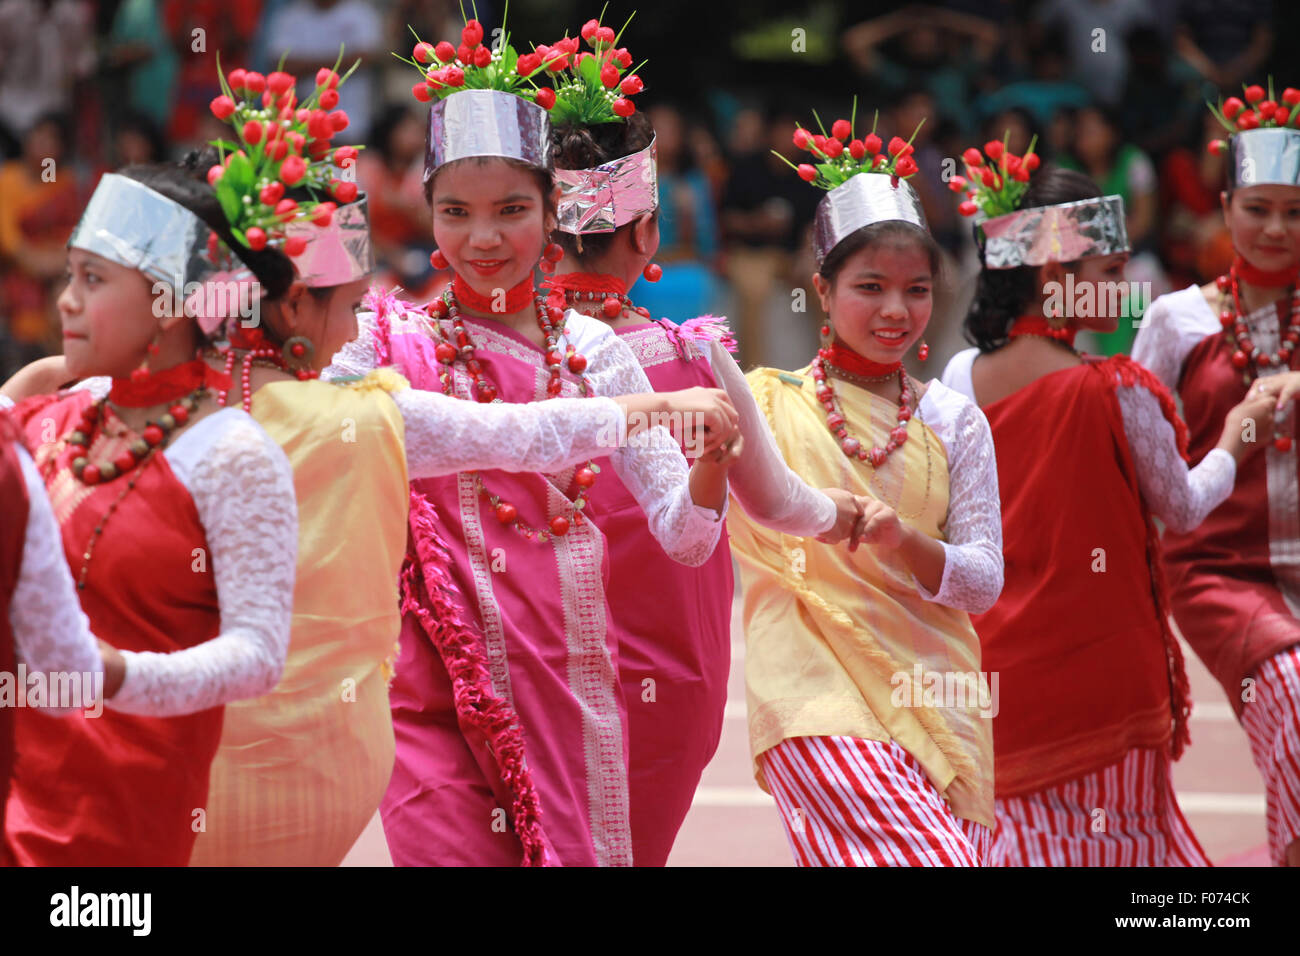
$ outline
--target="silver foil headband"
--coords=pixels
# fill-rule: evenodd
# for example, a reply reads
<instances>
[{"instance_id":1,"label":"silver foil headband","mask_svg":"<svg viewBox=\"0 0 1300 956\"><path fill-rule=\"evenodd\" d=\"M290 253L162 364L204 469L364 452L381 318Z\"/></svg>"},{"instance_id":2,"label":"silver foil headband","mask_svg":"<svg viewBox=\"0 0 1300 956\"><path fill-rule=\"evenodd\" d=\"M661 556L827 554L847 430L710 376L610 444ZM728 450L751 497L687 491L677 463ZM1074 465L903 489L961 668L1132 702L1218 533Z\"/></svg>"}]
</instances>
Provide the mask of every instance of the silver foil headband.
<instances>
[{"instance_id":1,"label":"silver foil headband","mask_svg":"<svg viewBox=\"0 0 1300 956\"><path fill-rule=\"evenodd\" d=\"M813 238L814 254L819 267L838 243L861 228L883 221L903 221L928 231L919 196L905 180L898 180L895 187L890 176L879 173L862 173L855 175L826 194L817 207Z\"/></svg>"},{"instance_id":2,"label":"silver foil headband","mask_svg":"<svg viewBox=\"0 0 1300 956\"><path fill-rule=\"evenodd\" d=\"M103 175L68 243L68 247L81 249L170 284L182 279L182 285L200 282L218 271L218 265L206 258L210 228L190 210L133 179L109 172Z\"/></svg>"},{"instance_id":3,"label":"silver foil headband","mask_svg":"<svg viewBox=\"0 0 1300 956\"><path fill-rule=\"evenodd\" d=\"M354 202L340 206L334 211L329 226L321 227L308 220L293 222L285 227L286 237L301 236L307 240L306 249L292 260L300 278L309 287L332 287L346 284L369 275L375 268L369 225L368 204L364 196Z\"/></svg>"},{"instance_id":4,"label":"silver foil headband","mask_svg":"<svg viewBox=\"0 0 1300 956\"><path fill-rule=\"evenodd\" d=\"M1229 139L1231 166L1231 181L1234 188L1268 184L1300 186L1300 130L1284 128L1266 128L1238 132Z\"/></svg>"},{"instance_id":5,"label":"silver foil headband","mask_svg":"<svg viewBox=\"0 0 1300 956\"><path fill-rule=\"evenodd\" d=\"M658 208L657 169L657 142L653 140L648 146L636 152L593 168L573 170L556 169L555 177L561 189L558 207L558 229L571 234L609 233L641 216Z\"/></svg>"},{"instance_id":6,"label":"silver foil headband","mask_svg":"<svg viewBox=\"0 0 1300 956\"><path fill-rule=\"evenodd\" d=\"M1068 262L1129 251L1123 200L1118 194L1068 203L1027 208L989 219L977 219L975 224L983 235L983 259L986 268L998 270L1041 265L1051 262Z\"/></svg>"},{"instance_id":7,"label":"silver foil headband","mask_svg":"<svg viewBox=\"0 0 1300 956\"><path fill-rule=\"evenodd\" d=\"M515 94L494 90L465 90L442 99L431 107L429 119L429 143L423 179L427 183L439 167L456 160L473 157L500 157L518 160L539 168L549 169L551 165L551 125L545 109Z\"/></svg>"}]
</instances>

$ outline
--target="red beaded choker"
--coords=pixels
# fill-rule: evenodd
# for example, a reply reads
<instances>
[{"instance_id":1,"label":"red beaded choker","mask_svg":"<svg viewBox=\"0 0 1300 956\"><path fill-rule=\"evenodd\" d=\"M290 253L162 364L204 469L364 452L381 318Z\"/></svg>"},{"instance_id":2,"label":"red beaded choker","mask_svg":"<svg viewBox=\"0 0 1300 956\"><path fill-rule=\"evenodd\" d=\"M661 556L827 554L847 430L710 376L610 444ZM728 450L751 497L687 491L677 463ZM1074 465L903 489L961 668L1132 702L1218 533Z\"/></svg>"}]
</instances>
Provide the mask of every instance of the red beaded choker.
<instances>
[{"instance_id":1,"label":"red beaded choker","mask_svg":"<svg viewBox=\"0 0 1300 956\"><path fill-rule=\"evenodd\" d=\"M131 379L113 378L108 399L116 406L129 408L143 408L172 402L204 386L217 390L230 388L230 377L214 369L201 357L158 372L150 372L139 384Z\"/></svg>"},{"instance_id":2,"label":"red beaded choker","mask_svg":"<svg viewBox=\"0 0 1300 956\"><path fill-rule=\"evenodd\" d=\"M510 315L521 311L533 304L535 293L532 275L528 276L515 286L507 290L499 290L496 294L485 296L478 293L458 274L454 274L452 282L453 293L460 306L475 312L490 316ZM504 291L504 303L501 302L501 291Z\"/></svg>"},{"instance_id":3,"label":"red beaded choker","mask_svg":"<svg viewBox=\"0 0 1300 956\"><path fill-rule=\"evenodd\" d=\"M890 363L881 363L868 359L837 340L820 350L819 355L823 360L838 369L861 377L880 378L891 375L901 368L901 361Z\"/></svg>"},{"instance_id":4,"label":"red beaded choker","mask_svg":"<svg viewBox=\"0 0 1300 956\"><path fill-rule=\"evenodd\" d=\"M1259 269L1248 262L1239 253L1234 260L1232 271L1238 278L1252 285L1267 288L1280 288L1295 285L1300 277L1300 264L1293 268L1274 271L1267 271Z\"/></svg>"},{"instance_id":5,"label":"red beaded choker","mask_svg":"<svg viewBox=\"0 0 1300 956\"><path fill-rule=\"evenodd\" d=\"M1045 337L1059 342L1073 349L1077 330L1069 326L1058 329L1051 326L1042 316L1030 314L1017 318L1008 331L1008 338L1015 338L1023 336L1034 336Z\"/></svg>"},{"instance_id":6,"label":"red beaded choker","mask_svg":"<svg viewBox=\"0 0 1300 956\"><path fill-rule=\"evenodd\" d=\"M634 306L627 293L624 281L611 274L572 272L553 276L543 281L542 286L549 291L547 303L575 308L582 302L601 302L601 311L606 318L615 319L625 311L633 311L648 319L650 315L647 310Z\"/></svg>"}]
</instances>

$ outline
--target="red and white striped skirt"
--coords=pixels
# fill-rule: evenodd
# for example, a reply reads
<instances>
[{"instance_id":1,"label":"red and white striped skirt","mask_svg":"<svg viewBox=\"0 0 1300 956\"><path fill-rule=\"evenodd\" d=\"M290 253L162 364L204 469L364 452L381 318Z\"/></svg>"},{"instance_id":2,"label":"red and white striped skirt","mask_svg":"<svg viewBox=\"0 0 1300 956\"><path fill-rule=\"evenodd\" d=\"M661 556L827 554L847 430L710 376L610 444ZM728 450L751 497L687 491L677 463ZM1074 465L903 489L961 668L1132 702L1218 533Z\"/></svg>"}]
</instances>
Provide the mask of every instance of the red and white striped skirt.
<instances>
[{"instance_id":1,"label":"red and white striped skirt","mask_svg":"<svg viewBox=\"0 0 1300 956\"><path fill-rule=\"evenodd\" d=\"M1286 848L1300 837L1300 645L1283 651L1264 662L1255 673L1255 700L1245 704L1241 722L1248 734L1254 759L1266 785L1266 819L1270 857L1275 865L1285 865Z\"/></svg>"},{"instance_id":2,"label":"red and white striped skirt","mask_svg":"<svg viewBox=\"0 0 1300 956\"><path fill-rule=\"evenodd\" d=\"M843 736L790 737L761 755L764 777L776 801L798 866L979 866L987 861L991 836L988 827L955 816L914 757L894 741L882 742Z\"/></svg>"},{"instance_id":3,"label":"red and white striped skirt","mask_svg":"<svg viewBox=\"0 0 1300 956\"><path fill-rule=\"evenodd\" d=\"M1207 866L1211 864L1182 815L1171 783L1171 761L1164 751L1131 749L1124 759L1101 770L1036 793L996 800L996 825L990 862L999 866Z\"/></svg>"}]
</instances>

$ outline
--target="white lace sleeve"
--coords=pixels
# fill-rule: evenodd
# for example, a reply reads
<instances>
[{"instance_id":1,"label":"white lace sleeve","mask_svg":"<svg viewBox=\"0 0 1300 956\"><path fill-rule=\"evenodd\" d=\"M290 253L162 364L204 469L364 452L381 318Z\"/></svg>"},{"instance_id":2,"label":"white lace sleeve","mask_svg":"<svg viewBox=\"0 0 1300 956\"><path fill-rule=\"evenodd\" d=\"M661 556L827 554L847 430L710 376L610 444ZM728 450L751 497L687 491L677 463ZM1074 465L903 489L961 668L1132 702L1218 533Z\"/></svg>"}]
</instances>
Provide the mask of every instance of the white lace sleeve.
<instances>
[{"instance_id":1,"label":"white lace sleeve","mask_svg":"<svg viewBox=\"0 0 1300 956\"><path fill-rule=\"evenodd\" d=\"M721 513L695 504L691 498L688 464L667 428L657 426L627 437L624 444L609 455L615 471L646 514L650 531L671 558L686 566L699 566L709 559L718 542L727 510L725 501ZM627 345L599 321L570 311L568 317L575 347L589 359L589 377L598 394L607 396L652 392L652 387L641 366Z\"/></svg>"},{"instance_id":2,"label":"white lace sleeve","mask_svg":"<svg viewBox=\"0 0 1300 956\"><path fill-rule=\"evenodd\" d=\"M731 469L729 475L730 490L749 516L766 527L782 533L802 537L812 537L828 530L834 525L837 514L835 503L824 493L809 486L789 468L780 452L765 416L761 413L741 370L720 342L715 340L710 343L712 367L716 381L728 394L738 412L745 447L740 459Z\"/></svg>"},{"instance_id":3,"label":"white lace sleeve","mask_svg":"<svg viewBox=\"0 0 1300 956\"><path fill-rule=\"evenodd\" d=\"M922 400L926 424L933 428L947 448L949 469L949 507L945 530L945 564L938 593L931 594L917 581L917 591L926 599L971 613L983 613L991 608L1002 591L1004 574L1000 504L995 451L988 422L982 411L969 399L933 380Z\"/></svg>"},{"instance_id":4,"label":"white lace sleeve","mask_svg":"<svg viewBox=\"0 0 1300 956\"><path fill-rule=\"evenodd\" d=\"M1218 448L1211 450L1195 468L1189 470L1178 452L1173 427L1165 417L1155 396L1145 386L1119 386L1117 393L1126 435L1133 457L1142 496L1150 510L1176 532L1189 532L1232 493L1236 475L1236 461L1229 452Z\"/></svg>"},{"instance_id":5,"label":"white lace sleeve","mask_svg":"<svg viewBox=\"0 0 1300 956\"><path fill-rule=\"evenodd\" d=\"M0 393L0 411L14 407L16 403L13 399Z\"/></svg>"},{"instance_id":6,"label":"white lace sleeve","mask_svg":"<svg viewBox=\"0 0 1300 956\"><path fill-rule=\"evenodd\" d=\"M357 314L358 334L332 357L331 364L322 371L320 378L327 381L343 378L364 376L377 367L373 338L376 328L376 317L374 312L362 312Z\"/></svg>"},{"instance_id":7,"label":"white lace sleeve","mask_svg":"<svg viewBox=\"0 0 1300 956\"><path fill-rule=\"evenodd\" d=\"M1176 392L1187 356L1201 340L1222 330L1219 322L1197 286L1191 286L1185 289L1159 296L1146 312L1132 348L1131 358L1151 371L1172 392Z\"/></svg>"},{"instance_id":8,"label":"white lace sleeve","mask_svg":"<svg viewBox=\"0 0 1300 956\"><path fill-rule=\"evenodd\" d=\"M154 716L184 715L270 691L280 679L288 647L298 540L296 501L289 462L281 449L242 410L226 409L194 425L166 454L174 472L190 490L206 535L220 605L221 629L219 636L196 646L170 653L126 652L126 677L120 690L107 704L117 710ZM216 436L209 443L191 432L205 426Z\"/></svg>"},{"instance_id":9,"label":"white lace sleeve","mask_svg":"<svg viewBox=\"0 0 1300 956\"><path fill-rule=\"evenodd\" d=\"M409 474L412 479L445 475L467 470L490 469L525 472L548 472L607 454L618 445L626 422L621 406L611 398L559 399L524 404L467 402L435 392L406 388L392 394L405 423L405 442Z\"/></svg>"},{"instance_id":10,"label":"white lace sleeve","mask_svg":"<svg viewBox=\"0 0 1300 956\"><path fill-rule=\"evenodd\" d=\"M29 505L21 567L9 610L9 621L14 635L16 658L29 672L88 675L102 673L103 665L96 641L79 601L73 579L66 560L59 527L50 505L42 479L26 450L20 447L17 451L27 490ZM82 698L81 707L39 707L45 713L63 715L91 706L92 700Z\"/></svg>"}]
</instances>

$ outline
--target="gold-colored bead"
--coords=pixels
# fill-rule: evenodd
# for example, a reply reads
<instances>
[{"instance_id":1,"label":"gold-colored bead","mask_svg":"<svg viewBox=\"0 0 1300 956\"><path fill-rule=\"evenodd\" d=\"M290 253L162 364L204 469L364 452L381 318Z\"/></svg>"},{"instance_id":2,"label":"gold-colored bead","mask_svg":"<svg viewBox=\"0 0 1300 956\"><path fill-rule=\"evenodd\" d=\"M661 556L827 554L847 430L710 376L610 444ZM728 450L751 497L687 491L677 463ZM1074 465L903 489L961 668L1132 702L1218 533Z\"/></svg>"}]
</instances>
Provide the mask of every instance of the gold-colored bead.
<instances>
[{"instance_id":1,"label":"gold-colored bead","mask_svg":"<svg viewBox=\"0 0 1300 956\"><path fill-rule=\"evenodd\" d=\"M173 430L176 426L175 418L169 413L164 413L159 420L159 424L163 429L168 431Z\"/></svg>"},{"instance_id":2,"label":"gold-colored bead","mask_svg":"<svg viewBox=\"0 0 1300 956\"><path fill-rule=\"evenodd\" d=\"M109 462L102 465L100 469L101 480L106 481L110 481L117 477L118 472L116 467L113 463Z\"/></svg>"}]
</instances>

